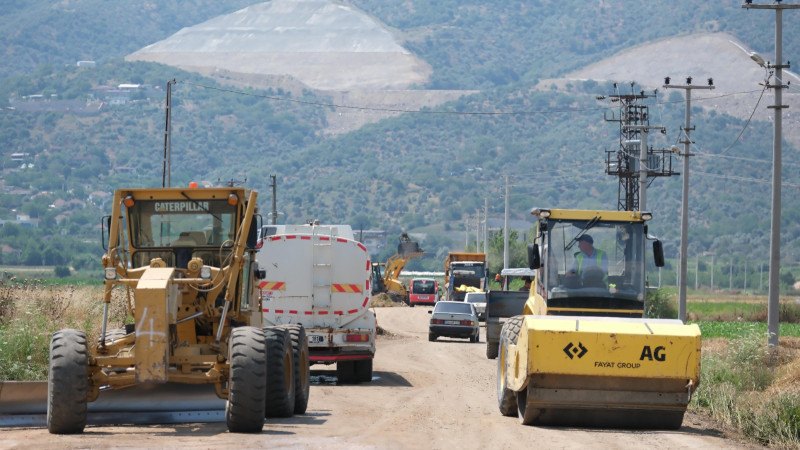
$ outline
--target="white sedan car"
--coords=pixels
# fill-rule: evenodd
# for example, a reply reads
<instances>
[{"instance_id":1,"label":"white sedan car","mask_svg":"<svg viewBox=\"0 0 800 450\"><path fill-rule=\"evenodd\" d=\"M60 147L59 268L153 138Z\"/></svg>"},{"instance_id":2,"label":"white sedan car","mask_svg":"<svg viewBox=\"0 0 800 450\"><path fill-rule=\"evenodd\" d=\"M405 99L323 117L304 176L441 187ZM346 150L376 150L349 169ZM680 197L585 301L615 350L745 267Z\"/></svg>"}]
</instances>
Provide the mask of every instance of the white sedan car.
<instances>
[{"instance_id":1,"label":"white sedan car","mask_svg":"<svg viewBox=\"0 0 800 450\"><path fill-rule=\"evenodd\" d=\"M468 292L465 297L464 302L473 304L478 314L478 320L485 321L486 299L486 292Z\"/></svg>"},{"instance_id":2,"label":"white sedan car","mask_svg":"<svg viewBox=\"0 0 800 450\"><path fill-rule=\"evenodd\" d=\"M431 314L429 325L429 341L434 341L440 336L458 338L469 338L470 342L479 342L480 338L480 332L478 316L477 312L472 304L463 302L447 301L437 302L433 310L428 312Z\"/></svg>"}]
</instances>

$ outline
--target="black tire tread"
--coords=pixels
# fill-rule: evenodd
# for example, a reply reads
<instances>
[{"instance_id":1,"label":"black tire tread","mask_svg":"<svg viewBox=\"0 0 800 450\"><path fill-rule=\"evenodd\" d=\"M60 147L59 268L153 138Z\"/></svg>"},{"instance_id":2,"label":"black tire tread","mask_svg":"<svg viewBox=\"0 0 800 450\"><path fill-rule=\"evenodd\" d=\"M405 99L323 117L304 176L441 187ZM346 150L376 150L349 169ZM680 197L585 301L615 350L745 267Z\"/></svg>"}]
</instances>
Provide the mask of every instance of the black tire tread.
<instances>
[{"instance_id":1,"label":"black tire tread","mask_svg":"<svg viewBox=\"0 0 800 450\"><path fill-rule=\"evenodd\" d=\"M47 423L49 432L55 434L71 434L82 433L85 427L87 419L87 398L89 386L88 369L88 347L85 332L71 329L66 329L52 333L50 348L48 386Z\"/></svg>"},{"instance_id":2,"label":"black tire tread","mask_svg":"<svg viewBox=\"0 0 800 450\"><path fill-rule=\"evenodd\" d=\"M488 339L487 338L486 347L486 357L489 359L496 359L498 356L499 347L499 343L498 342L494 342L494 343L488 341Z\"/></svg>"},{"instance_id":3,"label":"black tire tread","mask_svg":"<svg viewBox=\"0 0 800 450\"><path fill-rule=\"evenodd\" d=\"M266 370L267 358L264 332L260 329L253 327L237 327L232 330L230 338L229 357L230 366L229 375L229 392L226 410L226 420L228 428L232 432L253 433L262 431L264 420L264 399L266 388Z\"/></svg>"},{"instance_id":4,"label":"black tire tread","mask_svg":"<svg viewBox=\"0 0 800 450\"><path fill-rule=\"evenodd\" d=\"M506 358L498 358L497 384L498 406L501 413L506 416L514 416L518 414L517 393L505 387L501 387L501 383L505 384L505 380L501 380L501 372L500 365ZM512 345L516 345L520 328L523 320L523 316L514 316L505 322L502 328L500 338L501 345L504 342Z\"/></svg>"},{"instance_id":5,"label":"black tire tread","mask_svg":"<svg viewBox=\"0 0 800 450\"><path fill-rule=\"evenodd\" d=\"M308 343L304 327L300 324L293 324L284 326L289 332L294 355L294 385L295 389L294 414L303 414L306 412L309 399L310 389L310 369Z\"/></svg>"},{"instance_id":6,"label":"black tire tread","mask_svg":"<svg viewBox=\"0 0 800 450\"><path fill-rule=\"evenodd\" d=\"M290 417L294 414L295 406L294 367L294 357L291 336L287 329L277 326L264 328L266 340L267 359L266 382L267 386L265 398L265 417ZM292 362L289 371L289 386L287 386L285 359L287 353L291 356Z\"/></svg>"},{"instance_id":7,"label":"black tire tread","mask_svg":"<svg viewBox=\"0 0 800 450\"><path fill-rule=\"evenodd\" d=\"M355 361L355 377L357 382L368 382L372 381L373 369L373 359L373 358Z\"/></svg>"}]
</instances>

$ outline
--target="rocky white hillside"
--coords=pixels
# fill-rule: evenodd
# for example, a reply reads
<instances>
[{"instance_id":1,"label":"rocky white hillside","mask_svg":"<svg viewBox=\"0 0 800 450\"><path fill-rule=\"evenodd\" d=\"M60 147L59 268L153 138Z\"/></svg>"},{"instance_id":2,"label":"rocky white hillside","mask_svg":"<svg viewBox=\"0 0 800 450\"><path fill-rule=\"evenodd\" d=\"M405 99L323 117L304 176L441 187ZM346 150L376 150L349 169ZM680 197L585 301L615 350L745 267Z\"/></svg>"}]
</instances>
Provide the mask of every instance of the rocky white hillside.
<instances>
[{"instance_id":1,"label":"rocky white hillside","mask_svg":"<svg viewBox=\"0 0 800 450\"><path fill-rule=\"evenodd\" d=\"M774 93L768 89L764 94L758 107L756 106L768 72L749 58L751 49L734 37L725 33L702 33L664 39L634 47L567 75L563 79L541 81L540 87L548 90L552 85L561 86L576 81L589 80L618 82L622 93L630 93L629 82L633 81L649 90L658 89L660 101L667 101L671 92L676 92L683 98L684 90L664 90L664 77L671 76L671 84L686 84L686 77L693 77L692 84L707 85L707 78L713 78L714 90L695 90L692 95L692 106L727 114L746 120L755 111L754 120L771 121L775 114L766 106L774 104ZM785 139L800 145L800 113L790 108L783 113ZM784 70L784 81L790 83L790 89L784 91L784 104L795 105L800 97L800 77ZM775 59L773 55L762 54L763 59L768 61ZM710 151L720 151L723 149L706 149Z\"/></svg>"}]
</instances>

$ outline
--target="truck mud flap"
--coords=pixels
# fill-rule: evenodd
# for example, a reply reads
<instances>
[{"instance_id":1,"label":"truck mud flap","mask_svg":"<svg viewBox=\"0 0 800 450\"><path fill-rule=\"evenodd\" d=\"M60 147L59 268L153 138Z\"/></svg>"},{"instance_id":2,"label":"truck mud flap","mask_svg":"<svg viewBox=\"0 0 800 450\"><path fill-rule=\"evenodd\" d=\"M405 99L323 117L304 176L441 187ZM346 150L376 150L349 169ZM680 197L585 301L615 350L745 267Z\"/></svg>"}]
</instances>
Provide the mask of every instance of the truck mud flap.
<instances>
[{"instance_id":1,"label":"truck mud flap","mask_svg":"<svg viewBox=\"0 0 800 450\"><path fill-rule=\"evenodd\" d=\"M88 414L87 423L97 425L132 424L160 424L224 422L226 401L217 397L213 385L195 385L172 383L167 384L139 385L125 389L101 391L97 400L88 404ZM47 381L37 381L35 382L0 382L0 427L33 427L46 426L47 404Z\"/></svg>"}]
</instances>

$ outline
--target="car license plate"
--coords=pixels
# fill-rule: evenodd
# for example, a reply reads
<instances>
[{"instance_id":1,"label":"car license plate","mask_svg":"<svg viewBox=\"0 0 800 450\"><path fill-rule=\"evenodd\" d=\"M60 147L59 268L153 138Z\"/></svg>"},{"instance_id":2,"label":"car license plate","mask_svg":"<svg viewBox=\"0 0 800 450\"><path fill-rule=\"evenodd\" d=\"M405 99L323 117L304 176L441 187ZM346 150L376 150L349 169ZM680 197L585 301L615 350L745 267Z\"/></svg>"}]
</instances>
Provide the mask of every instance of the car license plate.
<instances>
[{"instance_id":1,"label":"car license plate","mask_svg":"<svg viewBox=\"0 0 800 450\"><path fill-rule=\"evenodd\" d=\"M421 295L417 298L419 298L419 300L428 300L429 298L429 296L425 295Z\"/></svg>"},{"instance_id":2,"label":"car license plate","mask_svg":"<svg viewBox=\"0 0 800 450\"><path fill-rule=\"evenodd\" d=\"M309 343L315 344L319 344L324 342L324 337L320 335L311 335L307 338L309 338Z\"/></svg>"},{"instance_id":3,"label":"car license plate","mask_svg":"<svg viewBox=\"0 0 800 450\"><path fill-rule=\"evenodd\" d=\"M459 323L459 321L455 320L445 320L444 324L445 323L447 325L458 325Z\"/></svg>"}]
</instances>

